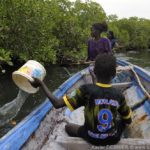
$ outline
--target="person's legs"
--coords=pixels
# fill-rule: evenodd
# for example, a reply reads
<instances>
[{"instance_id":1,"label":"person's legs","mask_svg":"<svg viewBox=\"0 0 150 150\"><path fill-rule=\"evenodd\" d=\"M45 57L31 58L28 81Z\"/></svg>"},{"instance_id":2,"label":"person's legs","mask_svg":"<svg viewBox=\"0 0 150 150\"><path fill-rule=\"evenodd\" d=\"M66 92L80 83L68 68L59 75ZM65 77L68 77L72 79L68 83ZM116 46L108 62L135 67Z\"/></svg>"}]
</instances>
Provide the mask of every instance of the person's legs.
<instances>
[{"instance_id":1,"label":"person's legs","mask_svg":"<svg viewBox=\"0 0 150 150\"><path fill-rule=\"evenodd\" d=\"M80 137L86 140L88 139L87 129L86 129L84 125L83 126L71 123L68 123L65 127L65 131L67 132L69 136L74 137Z\"/></svg>"},{"instance_id":2,"label":"person's legs","mask_svg":"<svg viewBox=\"0 0 150 150\"><path fill-rule=\"evenodd\" d=\"M121 137L123 130L124 132L125 126L122 121L121 119L119 122L118 120L118 130L117 134L104 140L96 140L92 138L90 140L89 137L87 133L87 128L86 130L85 126L81 126L76 124L68 123L65 127L65 129L69 136L74 137L80 137L87 141L88 142L94 145L98 145L96 146L100 145L102 146L109 145L113 145L118 143Z\"/></svg>"},{"instance_id":3,"label":"person's legs","mask_svg":"<svg viewBox=\"0 0 150 150\"><path fill-rule=\"evenodd\" d=\"M71 123L68 123L65 127L65 131L67 132L69 136L74 137L80 137L79 132L79 131L82 126Z\"/></svg>"},{"instance_id":4,"label":"person's legs","mask_svg":"<svg viewBox=\"0 0 150 150\"><path fill-rule=\"evenodd\" d=\"M121 139L123 137L124 138L128 138L128 130L126 126L123 122L122 119L118 124L118 131L120 134Z\"/></svg>"},{"instance_id":5,"label":"person's legs","mask_svg":"<svg viewBox=\"0 0 150 150\"><path fill-rule=\"evenodd\" d=\"M112 137L110 141L111 141L111 144L115 144L119 142L125 129L125 125L121 119L117 122L117 125L118 127L117 127L118 129L117 129L117 134L115 136ZM111 141L112 140L112 141Z\"/></svg>"}]
</instances>

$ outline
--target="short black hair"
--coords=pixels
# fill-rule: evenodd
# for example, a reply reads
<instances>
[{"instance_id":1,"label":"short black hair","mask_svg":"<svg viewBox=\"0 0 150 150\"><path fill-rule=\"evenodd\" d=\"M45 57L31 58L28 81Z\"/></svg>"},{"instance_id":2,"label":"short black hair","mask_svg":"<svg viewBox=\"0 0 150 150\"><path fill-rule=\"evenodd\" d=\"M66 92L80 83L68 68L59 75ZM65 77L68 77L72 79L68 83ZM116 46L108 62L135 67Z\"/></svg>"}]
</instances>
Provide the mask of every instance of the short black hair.
<instances>
[{"instance_id":1,"label":"short black hair","mask_svg":"<svg viewBox=\"0 0 150 150\"><path fill-rule=\"evenodd\" d=\"M103 54L99 54L96 58L95 63L94 72L98 80L107 81L111 80L116 74L116 59L113 55Z\"/></svg>"},{"instance_id":2,"label":"short black hair","mask_svg":"<svg viewBox=\"0 0 150 150\"><path fill-rule=\"evenodd\" d=\"M112 31L108 31L108 35L109 33L111 35L111 39L115 39L114 32Z\"/></svg>"},{"instance_id":3,"label":"short black hair","mask_svg":"<svg viewBox=\"0 0 150 150\"><path fill-rule=\"evenodd\" d=\"M102 22L100 23L95 23L92 25L92 29L93 28L99 31L100 32L106 32L108 30L108 26L106 22Z\"/></svg>"}]
</instances>

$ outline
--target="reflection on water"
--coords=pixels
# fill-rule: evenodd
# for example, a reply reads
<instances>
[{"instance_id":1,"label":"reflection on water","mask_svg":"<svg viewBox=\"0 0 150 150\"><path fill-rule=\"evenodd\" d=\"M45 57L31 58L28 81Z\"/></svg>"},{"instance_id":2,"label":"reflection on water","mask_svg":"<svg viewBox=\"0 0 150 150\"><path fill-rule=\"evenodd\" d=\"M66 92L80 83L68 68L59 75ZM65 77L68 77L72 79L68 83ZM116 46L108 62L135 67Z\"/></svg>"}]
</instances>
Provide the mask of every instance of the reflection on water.
<instances>
[{"instance_id":1,"label":"reflection on water","mask_svg":"<svg viewBox=\"0 0 150 150\"><path fill-rule=\"evenodd\" d=\"M47 72L46 78L45 79L45 83L49 86L47 87L53 91L61 84L67 79L69 78L69 74L71 74L76 72L84 68L86 66L75 66L67 68L67 71L62 67L54 65L52 65L48 67L45 67ZM8 69L10 70L5 73L7 74L0 74L0 107L4 106L5 104L10 102L14 99L15 99L18 92L18 89L12 80L11 74L15 69ZM14 119L16 122L17 123L19 122L26 116L34 109L45 100L46 97L45 96L41 90L38 93L29 95L23 106L18 114ZM139 53L131 52L127 52L125 53L117 53L116 56L121 59L126 60L132 63L145 68L145 69L150 71L150 52L143 52ZM0 130L0 136L1 136L8 132L14 125L10 124L12 123L8 123L1 127ZM18 66L17 70L19 68Z\"/></svg>"},{"instance_id":2,"label":"reflection on water","mask_svg":"<svg viewBox=\"0 0 150 150\"><path fill-rule=\"evenodd\" d=\"M145 69L149 71L150 71L150 51L144 51L144 50L140 52L131 51L124 53L117 53L116 56L121 59L125 60L129 62L144 68Z\"/></svg>"}]
</instances>

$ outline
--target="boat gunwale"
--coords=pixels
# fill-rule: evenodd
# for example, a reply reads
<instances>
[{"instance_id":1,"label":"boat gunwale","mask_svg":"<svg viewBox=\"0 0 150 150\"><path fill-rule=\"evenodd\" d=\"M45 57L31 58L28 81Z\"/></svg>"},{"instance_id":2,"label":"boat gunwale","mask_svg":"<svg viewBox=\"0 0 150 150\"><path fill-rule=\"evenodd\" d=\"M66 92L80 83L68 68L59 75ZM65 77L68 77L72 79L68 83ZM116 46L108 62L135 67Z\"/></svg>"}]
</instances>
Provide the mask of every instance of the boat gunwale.
<instances>
[{"instance_id":1,"label":"boat gunwale","mask_svg":"<svg viewBox=\"0 0 150 150\"><path fill-rule=\"evenodd\" d=\"M52 105L48 99L46 97L46 100L39 106L34 110L27 116L17 125L5 135L0 139L0 149L5 149L14 150L20 149L22 146L28 139L31 135L39 126L41 122L41 121L52 107ZM87 67L74 75L57 88L54 93L57 97L63 96L68 89L72 86L79 80L83 77L83 73L82 72L83 70L85 71L89 68ZM135 70L138 74L141 77L150 83L150 73L144 70L140 67L133 65ZM42 111L42 115L38 122L36 122L36 126L31 130L31 126L34 120L34 123L36 119L35 116L35 114L41 111ZM117 60L117 64L124 66L130 65L130 63L121 60ZM32 122L29 123L29 121L33 118ZM48 107L45 109L46 105ZM19 133L19 132L23 132L24 133ZM28 123L28 127L26 127L27 125Z\"/></svg>"},{"instance_id":2,"label":"boat gunwale","mask_svg":"<svg viewBox=\"0 0 150 150\"><path fill-rule=\"evenodd\" d=\"M17 125L0 139L0 149L17 150L19 150L21 147L28 139L32 134L39 126L41 122L41 121L45 116L51 109L53 107L50 101L49 101L47 97L46 100L41 104L27 116ZM83 77L82 71L84 70L85 72L88 68L88 67L75 74L63 83L54 91L54 95L57 97L63 96L68 89L72 86L79 80ZM38 115L38 123L35 117L35 115ZM31 128L31 125L34 124L35 122L35 126ZM40 113L42 112L42 114ZM26 132L25 130L26 128ZM41 117L40 115L41 114Z\"/></svg>"},{"instance_id":3,"label":"boat gunwale","mask_svg":"<svg viewBox=\"0 0 150 150\"><path fill-rule=\"evenodd\" d=\"M123 60L121 60L117 59L117 64L124 66L133 66L133 68L138 75L146 81L148 81L150 84L150 72L145 70L145 69L142 68L136 65L134 65L130 63Z\"/></svg>"}]
</instances>

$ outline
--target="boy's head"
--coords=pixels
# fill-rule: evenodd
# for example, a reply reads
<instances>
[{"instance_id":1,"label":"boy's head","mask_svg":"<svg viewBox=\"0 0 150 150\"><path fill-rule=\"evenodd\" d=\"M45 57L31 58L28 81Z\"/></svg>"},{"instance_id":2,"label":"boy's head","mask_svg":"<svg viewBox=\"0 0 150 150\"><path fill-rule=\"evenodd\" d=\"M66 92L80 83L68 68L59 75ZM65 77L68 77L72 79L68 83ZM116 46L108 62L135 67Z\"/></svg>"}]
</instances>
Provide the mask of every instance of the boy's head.
<instances>
[{"instance_id":1,"label":"boy's head","mask_svg":"<svg viewBox=\"0 0 150 150\"><path fill-rule=\"evenodd\" d=\"M106 54L99 54L96 58L95 63L94 72L96 76L98 81L109 82L110 82L111 79L115 76L116 72L116 58L114 56Z\"/></svg>"}]
</instances>

